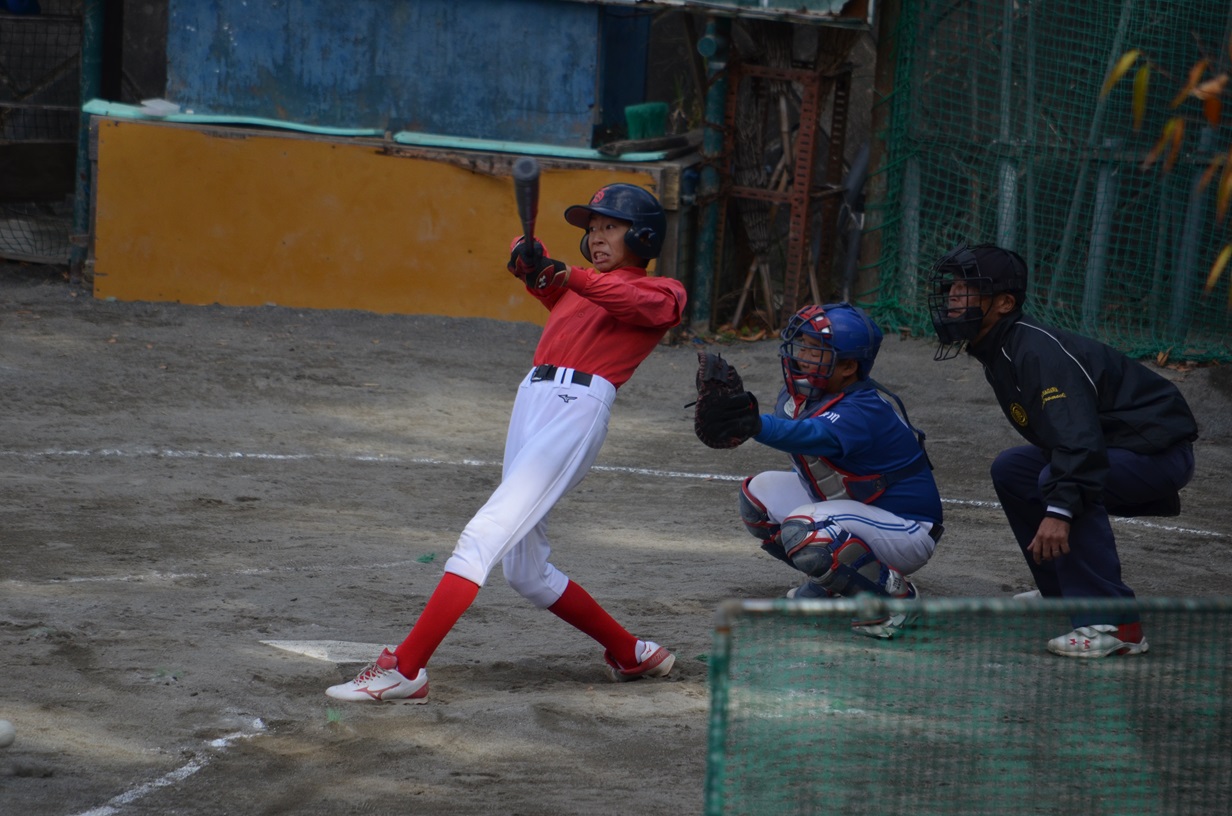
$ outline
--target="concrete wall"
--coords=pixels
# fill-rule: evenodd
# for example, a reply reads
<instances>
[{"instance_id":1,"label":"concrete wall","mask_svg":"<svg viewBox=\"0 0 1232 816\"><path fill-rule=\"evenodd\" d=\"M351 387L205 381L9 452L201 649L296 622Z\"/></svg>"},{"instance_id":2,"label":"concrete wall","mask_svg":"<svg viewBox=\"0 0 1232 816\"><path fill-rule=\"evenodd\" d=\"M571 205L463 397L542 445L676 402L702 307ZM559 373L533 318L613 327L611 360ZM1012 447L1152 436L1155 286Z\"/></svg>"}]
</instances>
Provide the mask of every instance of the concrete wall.
<instances>
[{"instance_id":1,"label":"concrete wall","mask_svg":"<svg viewBox=\"0 0 1232 816\"><path fill-rule=\"evenodd\" d=\"M97 118L97 160L93 266L95 296L121 299L246 306L272 304L297 307L362 309L376 312L484 317L542 323L547 313L505 271L510 238L521 233L510 172L515 155L402 148L376 140L335 140L274 132ZM670 202L679 175L674 164L614 165L603 162L543 160L538 234L555 257L581 265L580 232L561 217L567 205L586 202L599 186L618 181L646 186ZM665 259L676 250L670 233Z\"/></svg>"}]
</instances>

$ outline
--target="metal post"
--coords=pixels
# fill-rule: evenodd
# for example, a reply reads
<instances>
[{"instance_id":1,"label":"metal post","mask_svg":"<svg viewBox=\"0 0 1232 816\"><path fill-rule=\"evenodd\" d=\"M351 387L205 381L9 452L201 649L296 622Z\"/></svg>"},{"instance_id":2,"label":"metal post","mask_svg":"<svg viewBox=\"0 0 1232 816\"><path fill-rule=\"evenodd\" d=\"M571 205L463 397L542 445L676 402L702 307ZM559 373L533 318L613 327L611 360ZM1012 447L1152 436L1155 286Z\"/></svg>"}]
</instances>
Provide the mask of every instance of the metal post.
<instances>
[{"instance_id":1,"label":"metal post","mask_svg":"<svg viewBox=\"0 0 1232 816\"><path fill-rule=\"evenodd\" d=\"M80 116L76 170L76 183L70 257L70 276L75 280L79 280L88 255L90 226L91 164L89 151L90 141L90 116L82 112ZM101 84L103 36L104 0L84 0L82 10L82 33L80 75L80 105L99 96Z\"/></svg>"},{"instance_id":2,"label":"metal post","mask_svg":"<svg viewBox=\"0 0 1232 816\"><path fill-rule=\"evenodd\" d=\"M1195 282L1201 280L1201 273L1197 271L1199 251L1199 236L1206 217L1206 195L1201 183L1207 159L1212 153L1215 133L1209 126L1202 129L1195 155L1201 158L1201 162L1191 174L1187 200L1172 280L1171 309L1167 335L1172 343L1183 342L1188 333Z\"/></svg>"},{"instance_id":3,"label":"metal post","mask_svg":"<svg viewBox=\"0 0 1232 816\"><path fill-rule=\"evenodd\" d=\"M1116 153L1121 144L1120 140L1110 139L1104 142L1106 157L1101 161L1097 179L1089 249L1082 306L1082 322L1084 334L1096 336L1103 305L1102 296L1112 231L1114 226L1119 184Z\"/></svg>"},{"instance_id":4,"label":"metal post","mask_svg":"<svg viewBox=\"0 0 1232 816\"><path fill-rule=\"evenodd\" d=\"M1035 166L1036 162L1035 126L1036 116L1034 101L1036 90L1036 49L1037 41L1035 8L1033 4L1026 8L1027 38L1025 88L1022 101L1024 112L1023 144L1025 193L1024 198L1026 238L1023 246L1019 253L1024 257L1031 272L1029 277L1028 298L1034 303L1033 308L1039 309L1038 304L1034 304L1035 293L1039 291L1039 284L1035 202L1036 194Z\"/></svg>"},{"instance_id":5,"label":"metal post","mask_svg":"<svg viewBox=\"0 0 1232 816\"><path fill-rule=\"evenodd\" d=\"M1097 100L1091 120L1065 225L1051 282L1049 301L1053 305L1058 301L1057 292L1068 272L1069 262L1085 197L1085 191L1090 165L1090 154L1096 151L1097 142L1107 108L1107 99L1102 97ZM1112 68L1122 53L1123 44L1127 35L1135 0L1123 0L1120 19L1108 57L1108 70Z\"/></svg>"},{"instance_id":6,"label":"metal post","mask_svg":"<svg viewBox=\"0 0 1232 816\"><path fill-rule=\"evenodd\" d=\"M999 134L998 139L1002 157L999 162L999 173L997 223L997 244L1005 248L1016 249L1017 194L1017 170L1014 160L1005 154L1012 149L1013 73L1013 44L1014 0L1005 0L1001 36Z\"/></svg>"},{"instance_id":7,"label":"metal post","mask_svg":"<svg viewBox=\"0 0 1232 816\"><path fill-rule=\"evenodd\" d=\"M705 128L702 146L703 164L700 181L701 216L697 242L696 263L690 296L691 306L691 326L694 332L705 333L711 331L712 301L718 265L716 250L721 205L720 198L720 174L716 163L722 160L724 140L723 125L725 115L727 86L726 75L730 19L711 17L707 21L705 33L698 43L698 51L706 60L708 84L705 107Z\"/></svg>"}]
</instances>

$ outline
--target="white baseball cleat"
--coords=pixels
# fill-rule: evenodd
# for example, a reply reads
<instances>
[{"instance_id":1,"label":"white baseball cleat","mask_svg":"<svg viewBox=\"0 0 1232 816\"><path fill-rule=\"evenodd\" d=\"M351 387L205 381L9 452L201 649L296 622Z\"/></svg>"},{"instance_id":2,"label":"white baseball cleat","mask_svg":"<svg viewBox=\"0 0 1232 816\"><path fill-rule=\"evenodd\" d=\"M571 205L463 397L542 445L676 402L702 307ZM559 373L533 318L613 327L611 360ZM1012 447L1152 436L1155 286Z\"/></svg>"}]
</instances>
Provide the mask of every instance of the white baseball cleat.
<instances>
[{"instance_id":1,"label":"white baseball cleat","mask_svg":"<svg viewBox=\"0 0 1232 816\"><path fill-rule=\"evenodd\" d=\"M354 680L327 688L326 695L338 699L352 701L383 701L406 700L417 704L426 703L429 689L426 669L421 668L414 679L408 679L398 671L396 655L386 647L377 660L361 671Z\"/></svg>"},{"instance_id":2,"label":"white baseball cleat","mask_svg":"<svg viewBox=\"0 0 1232 816\"><path fill-rule=\"evenodd\" d=\"M609 671L613 680L617 682L631 681L644 677L666 677L674 666L675 657L670 651L654 642L639 640L635 648L635 655L639 662L631 668L623 668L605 649L604 658L609 667Z\"/></svg>"},{"instance_id":3,"label":"white baseball cleat","mask_svg":"<svg viewBox=\"0 0 1232 816\"><path fill-rule=\"evenodd\" d=\"M895 614L879 620L856 620L852 622L852 629L854 633L873 638L890 639L901 633L908 626L912 625L920 618L917 611L912 610L906 612ZM890 597L905 600L914 600L919 598L919 591L912 583L898 576L901 581L893 586L899 591Z\"/></svg>"},{"instance_id":4,"label":"white baseball cleat","mask_svg":"<svg viewBox=\"0 0 1232 816\"><path fill-rule=\"evenodd\" d=\"M786 594L785 598L792 599L824 599L834 597L831 592L811 578L806 578L799 586L791 588Z\"/></svg>"},{"instance_id":5,"label":"white baseball cleat","mask_svg":"<svg viewBox=\"0 0 1232 816\"><path fill-rule=\"evenodd\" d=\"M1067 635L1048 640L1047 648L1051 652L1061 656L1085 658L1099 658L1117 655L1134 655L1148 652L1149 646L1142 633L1140 623L1117 625L1101 624L1079 627Z\"/></svg>"},{"instance_id":6,"label":"white baseball cleat","mask_svg":"<svg viewBox=\"0 0 1232 816\"><path fill-rule=\"evenodd\" d=\"M1028 601L1036 600L1042 598L1042 594L1040 590L1036 589L1015 594L1013 600Z\"/></svg>"}]
</instances>

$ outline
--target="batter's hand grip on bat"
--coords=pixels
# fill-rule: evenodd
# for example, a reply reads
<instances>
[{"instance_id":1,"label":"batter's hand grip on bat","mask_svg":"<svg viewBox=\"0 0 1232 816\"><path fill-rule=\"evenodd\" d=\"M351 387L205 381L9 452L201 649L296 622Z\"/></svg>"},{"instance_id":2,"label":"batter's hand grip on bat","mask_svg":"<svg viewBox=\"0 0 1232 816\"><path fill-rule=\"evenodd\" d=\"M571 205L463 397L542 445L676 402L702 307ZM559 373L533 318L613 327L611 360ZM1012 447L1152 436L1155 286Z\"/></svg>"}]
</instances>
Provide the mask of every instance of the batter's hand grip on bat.
<instances>
[{"instance_id":1,"label":"batter's hand grip on bat","mask_svg":"<svg viewBox=\"0 0 1232 816\"><path fill-rule=\"evenodd\" d=\"M537 161L530 157L522 157L515 162L512 169L515 189L515 198L525 238L529 246L533 246L538 206L540 169Z\"/></svg>"}]
</instances>

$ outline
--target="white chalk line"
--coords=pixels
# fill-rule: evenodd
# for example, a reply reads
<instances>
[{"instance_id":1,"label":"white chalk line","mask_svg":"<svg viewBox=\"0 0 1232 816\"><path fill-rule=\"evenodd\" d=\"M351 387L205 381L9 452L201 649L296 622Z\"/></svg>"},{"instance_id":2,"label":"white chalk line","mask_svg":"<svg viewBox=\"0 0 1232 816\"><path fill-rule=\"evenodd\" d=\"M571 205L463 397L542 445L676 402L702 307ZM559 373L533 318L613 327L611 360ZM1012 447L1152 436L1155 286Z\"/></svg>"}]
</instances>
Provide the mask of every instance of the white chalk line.
<instances>
[{"instance_id":1,"label":"white chalk line","mask_svg":"<svg viewBox=\"0 0 1232 816\"><path fill-rule=\"evenodd\" d=\"M0 456L30 460L49 458L147 458L275 461L346 461L403 465L500 468L501 462L470 459L451 460L427 457L403 457L380 454L354 454L344 455L309 453L284 454L237 451L207 451L149 447L132 449L112 448L90 449L47 449L36 451L0 450ZM686 472L660 469L619 466L594 465L592 471L654 477L736 482L745 479L743 475ZM1135 518L1114 518L1114 523L1166 532L1218 538L1225 537L1225 533L1158 523ZM980 500L942 498L942 503L999 510L1000 503Z\"/></svg>"},{"instance_id":2,"label":"white chalk line","mask_svg":"<svg viewBox=\"0 0 1232 816\"><path fill-rule=\"evenodd\" d=\"M359 564L323 564L303 566L249 568L219 572L170 572L152 571L144 573L115 576L74 577L50 579L45 581L31 582L10 579L3 582L15 586L52 586L64 584L103 583L146 583L169 582L188 579L212 579L224 576L255 576L275 574L314 572L369 571L406 567L418 563L429 563L419 559L392 562Z\"/></svg>"},{"instance_id":3,"label":"white chalk line","mask_svg":"<svg viewBox=\"0 0 1232 816\"><path fill-rule=\"evenodd\" d=\"M114 797L101 806L74 814L74 816L110 816L119 812L120 808L133 803L155 791L178 783L188 778L204 768L219 754L223 752L236 741L253 737L266 732L266 728L262 720L258 718L252 721L254 732L237 732L209 741L206 747L213 749L212 753L201 752L186 764L154 780L137 786Z\"/></svg>"}]
</instances>

